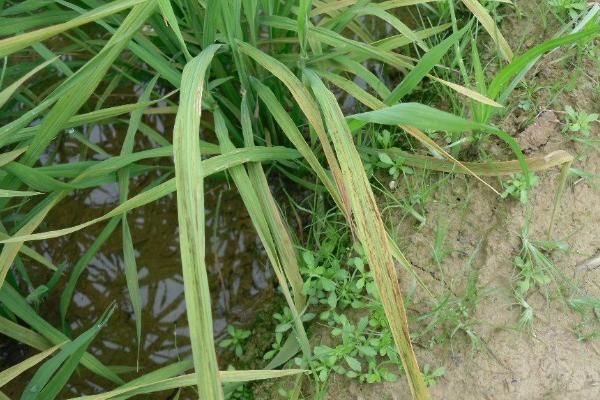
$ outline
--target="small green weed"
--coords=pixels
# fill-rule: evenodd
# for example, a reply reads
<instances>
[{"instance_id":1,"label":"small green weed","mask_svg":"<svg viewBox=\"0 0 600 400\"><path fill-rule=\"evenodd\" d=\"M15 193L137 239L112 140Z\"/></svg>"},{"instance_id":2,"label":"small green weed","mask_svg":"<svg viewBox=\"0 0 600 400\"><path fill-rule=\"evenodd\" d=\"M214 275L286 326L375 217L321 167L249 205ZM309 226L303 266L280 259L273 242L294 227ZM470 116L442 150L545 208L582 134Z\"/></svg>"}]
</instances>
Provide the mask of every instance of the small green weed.
<instances>
[{"instance_id":1,"label":"small green weed","mask_svg":"<svg viewBox=\"0 0 600 400\"><path fill-rule=\"evenodd\" d=\"M600 300L596 298L588 296L579 296L569 299L568 303L571 309L580 315L580 321L575 326L574 330L577 337L580 341L595 339L595 338L600 337L600 330L598 330L598 323L600 323Z\"/></svg>"},{"instance_id":2,"label":"small green weed","mask_svg":"<svg viewBox=\"0 0 600 400\"><path fill-rule=\"evenodd\" d=\"M379 153L378 155L380 163L379 162L379 167L388 169L389 175L396 179L400 176L401 173L409 175L413 174L414 170L410 167L403 165L403 159L400 157L394 160L386 153Z\"/></svg>"},{"instance_id":3,"label":"small green weed","mask_svg":"<svg viewBox=\"0 0 600 400\"><path fill-rule=\"evenodd\" d=\"M461 332L465 334L469 339L473 348L477 348L481 345L481 341L475 329L477 322L472 316L477 302L477 297L460 297L448 293L441 299L435 305L432 310L424 313L417 318L417 321L421 321L426 323L425 327L417 332L413 332L413 340L425 340L429 347L447 343L453 339L457 333Z\"/></svg>"},{"instance_id":4,"label":"small green weed","mask_svg":"<svg viewBox=\"0 0 600 400\"><path fill-rule=\"evenodd\" d=\"M586 0L549 0L548 3L555 14L561 19L567 16L572 19L576 19L582 11L586 10L588 1Z\"/></svg>"},{"instance_id":5,"label":"small green weed","mask_svg":"<svg viewBox=\"0 0 600 400\"><path fill-rule=\"evenodd\" d=\"M558 241L538 241L530 239L529 230L529 221L526 221L521 236L522 246L520 254L515 257L514 261L514 265L518 272L514 293L517 303L521 306L522 311L519 323L520 328L531 328L533 323L533 309L530 304L526 301L527 296L536 288L542 290L547 298L553 282L557 290L570 289L574 289L574 283L562 273L548 257L546 253L556 250L564 252L568 251L568 244Z\"/></svg>"},{"instance_id":6,"label":"small green weed","mask_svg":"<svg viewBox=\"0 0 600 400\"><path fill-rule=\"evenodd\" d=\"M321 233L319 251L303 251L301 273L304 280L302 291L307 297L309 312L304 313L302 318L306 320L312 319L317 315L322 324L328 327L329 336L316 346L311 360L300 357L295 358L296 365L313 371L322 395L332 374L336 374L368 383L397 380L397 373L403 370L372 275L368 268L364 251L359 245L351 245L351 238L346 229L336 229L335 221L326 220L319 230ZM291 330L293 318L289 309L285 308L273 316L277 323L274 342L263 358L271 359L282 347L284 333Z\"/></svg>"},{"instance_id":7,"label":"small green weed","mask_svg":"<svg viewBox=\"0 0 600 400\"><path fill-rule=\"evenodd\" d=\"M428 387L432 387L436 385L438 379L444 376L447 371L445 367L439 367L434 369L428 364L423 365L423 373L425 381Z\"/></svg>"},{"instance_id":8,"label":"small green weed","mask_svg":"<svg viewBox=\"0 0 600 400\"><path fill-rule=\"evenodd\" d=\"M239 357L243 356L244 350L244 345L251 334L250 330L239 329L232 325L228 325L227 328L228 338L223 340L218 345L223 348L228 348L234 350L236 356Z\"/></svg>"},{"instance_id":9,"label":"small green weed","mask_svg":"<svg viewBox=\"0 0 600 400\"><path fill-rule=\"evenodd\" d=\"M599 121L599 114L595 113L588 114L588 113L580 111L575 111L569 104L565 108L565 113L566 117L565 120L564 133L568 134L571 140L578 141L586 144L590 144L594 143L590 140L591 128L591 124Z\"/></svg>"},{"instance_id":10,"label":"small green weed","mask_svg":"<svg viewBox=\"0 0 600 400\"><path fill-rule=\"evenodd\" d=\"M226 396L227 400L252 400L255 398L252 390L249 386L244 384L239 386L232 392L228 395Z\"/></svg>"},{"instance_id":11,"label":"small green weed","mask_svg":"<svg viewBox=\"0 0 600 400\"><path fill-rule=\"evenodd\" d=\"M512 197L516 198L523 204L528 204L530 190L538 184L538 178L534 173L530 172L527 176L521 173L511 175L510 179L502 182L503 189L502 198Z\"/></svg>"}]
</instances>

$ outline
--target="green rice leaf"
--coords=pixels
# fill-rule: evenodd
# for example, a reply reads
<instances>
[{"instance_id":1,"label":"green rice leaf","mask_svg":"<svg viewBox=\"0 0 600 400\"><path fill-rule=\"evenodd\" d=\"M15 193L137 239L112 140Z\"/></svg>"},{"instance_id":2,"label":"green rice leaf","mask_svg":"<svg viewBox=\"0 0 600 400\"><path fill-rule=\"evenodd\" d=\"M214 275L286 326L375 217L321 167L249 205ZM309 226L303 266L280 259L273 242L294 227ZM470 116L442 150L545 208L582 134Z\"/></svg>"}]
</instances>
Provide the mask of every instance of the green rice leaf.
<instances>
[{"instance_id":1,"label":"green rice leaf","mask_svg":"<svg viewBox=\"0 0 600 400\"><path fill-rule=\"evenodd\" d=\"M452 47L462 38L468 29L470 29L470 24L451 35L436 46L428 51L408 74L392 92L390 96L383 101L389 105L395 104L405 96L411 93L428 73L439 63L442 58L448 51Z\"/></svg>"},{"instance_id":2,"label":"green rice leaf","mask_svg":"<svg viewBox=\"0 0 600 400\"><path fill-rule=\"evenodd\" d=\"M47 39L68 30L106 17L137 5L152 0L117 0L96 8L76 18L70 20L61 24L56 25L0 40L0 57L8 55L33 44Z\"/></svg>"},{"instance_id":3,"label":"green rice leaf","mask_svg":"<svg viewBox=\"0 0 600 400\"><path fill-rule=\"evenodd\" d=\"M49 340L37 333L4 317L0 316L0 333L19 342L41 351L46 350L52 346Z\"/></svg>"},{"instance_id":4,"label":"green rice leaf","mask_svg":"<svg viewBox=\"0 0 600 400\"><path fill-rule=\"evenodd\" d=\"M0 92L0 108L4 106L6 103L14 94L22 84L38 72L44 68L48 65L56 61L57 58L54 58L42 63L34 68L26 74Z\"/></svg>"},{"instance_id":5,"label":"green rice leaf","mask_svg":"<svg viewBox=\"0 0 600 400\"><path fill-rule=\"evenodd\" d=\"M527 163L519 145L510 135L492 126L474 121L469 120L417 103L404 103L374 111L349 116L348 118L366 122L377 123L387 125L407 125L427 130L435 130L453 132L461 132L473 130L478 130L494 134L507 143L516 156L521 166L523 173L528 177L529 169Z\"/></svg>"},{"instance_id":6,"label":"green rice leaf","mask_svg":"<svg viewBox=\"0 0 600 400\"><path fill-rule=\"evenodd\" d=\"M479 21L492 38L492 39L496 44L500 52L505 59L510 62L513 57L513 53L509 45L485 7L477 0L462 0L463 4L468 8Z\"/></svg>"},{"instance_id":7,"label":"green rice leaf","mask_svg":"<svg viewBox=\"0 0 600 400\"><path fill-rule=\"evenodd\" d=\"M85 353L85 350L91 342L108 321L114 310L117 305L113 305L101 316L97 323L74 340L62 345L61 351L46 362L38 369L25 388L22 395L21 400L45 399L53 400L60 391Z\"/></svg>"},{"instance_id":8,"label":"green rice leaf","mask_svg":"<svg viewBox=\"0 0 600 400\"><path fill-rule=\"evenodd\" d=\"M255 228L264 246L280 285L281 289L294 317L295 327L295 332L306 356L310 357L310 348L307 335L300 318L300 313L304 304L304 299L301 292L302 279L294 274L300 274L297 270L298 266L291 266L288 261L288 276L293 279L289 281L294 284L296 297L299 304L295 303L289 290L289 285L273 234L278 233L281 227L277 221L280 217L273 215L267 216L268 211L279 214L274 204L266 197L260 198L256 191L263 184L251 180L243 166L238 166L230 169L230 173L234 181ZM216 110L214 114L215 122L215 132L221 145L221 149L224 154L235 149L234 144L229 140L225 119L220 111ZM284 239L280 237L278 245L283 245ZM290 256L289 250L281 255ZM247 125L250 122L246 120L243 124ZM267 185L266 190L270 193ZM268 219L272 220L269 225ZM296 257L292 252L291 256ZM273 233L270 229L274 229Z\"/></svg>"},{"instance_id":9,"label":"green rice leaf","mask_svg":"<svg viewBox=\"0 0 600 400\"><path fill-rule=\"evenodd\" d=\"M0 189L0 197L9 197L7 198L16 197L26 197L38 195L42 194L41 192L27 191L20 191L8 190Z\"/></svg>"},{"instance_id":10,"label":"green rice leaf","mask_svg":"<svg viewBox=\"0 0 600 400\"><path fill-rule=\"evenodd\" d=\"M417 103L403 103L381 109L352 115L346 118L367 122L388 125L408 125L427 130L435 130L453 132L461 132L473 130L480 130L488 132L495 132L499 130L489 125L465 119L461 117Z\"/></svg>"},{"instance_id":11,"label":"green rice leaf","mask_svg":"<svg viewBox=\"0 0 600 400\"><path fill-rule=\"evenodd\" d=\"M65 335L39 316L36 312L10 284L4 284L0 289L0 301L8 310L16 315L51 343L56 344L62 343L68 340ZM120 384L124 383L117 375L104 365L96 358L87 352L81 359L81 363L91 371L98 375L115 383ZM39 338L30 338L28 339L32 339L36 341L31 343L39 343ZM37 389L41 390L41 386Z\"/></svg>"},{"instance_id":12,"label":"green rice leaf","mask_svg":"<svg viewBox=\"0 0 600 400\"><path fill-rule=\"evenodd\" d=\"M61 294L59 308L62 325L65 329L68 325L66 319L69 307L72 303L75 290L79 278L85 269L104 243L112 234L121 220L122 216L116 216L109 221L85 252L78 260L73 267L68 277L68 280Z\"/></svg>"},{"instance_id":13,"label":"green rice leaf","mask_svg":"<svg viewBox=\"0 0 600 400\"><path fill-rule=\"evenodd\" d=\"M511 62L497 73L489 86L487 94L491 99L497 99L500 93L508 84L512 78L516 75L533 60L547 52L560 46L567 44L574 43L580 40L586 39L600 34L600 27L594 27L580 32L549 40L542 43L532 48L523 54L514 58Z\"/></svg>"},{"instance_id":14,"label":"green rice leaf","mask_svg":"<svg viewBox=\"0 0 600 400\"><path fill-rule=\"evenodd\" d=\"M121 218L125 275L129 294L135 319L137 346L137 360L136 364L139 369L139 354L141 346L142 318L142 305L133 241L127 219L127 213L124 213ZM132 112L128 127L121 150L121 156L127 155L133 152L135 141L135 135L141 122L144 110L140 108ZM129 167L126 167L118 172L118 178L120 203L127 201L129 190L129 177L130 179ZM140 102L146 102L148 101L158 79L157 75L147 86L140 98Z\"/></svg>"},{"instance_id":15,"label":"green rice leaf","mask_svg":"<svg viewBox=\"0 0 600 400\"><path fill-rule=\"evenodd\" d=\"M175 34L185 56L187 60L190 60L192 57L188 50L176 16L172 7L170 0L158 0L159 7L166 21Z\"/></svg>"},{"instance_id":16,"label":"green rice leaf","mask_svg":"<svg viewBox=\"0 0 600 400\"><path fill-rule=\"evenodd\" d=\"M122 215L125 212L152 202L172 193L176 190L175 179L173 178L165 182L133 197L129 199L125 202L102 216L78 225L68 228L40 233L34 234L23 234L27 229L20 230L16 235L9 238L0 240L0 243L20 243L31 240L40 240L63 236L75 232L84 228L113 217ZM226 154L221 155L202 161L203 169L203 177L226 170L237 165L247 162L261 162L279 160L288 160L298 158L299 154L295 150L279 147L264 148L256 146L257 147L246 149L237 149ZM45 213L40 213L39 219Z\"/></svg>"}]
</instances>

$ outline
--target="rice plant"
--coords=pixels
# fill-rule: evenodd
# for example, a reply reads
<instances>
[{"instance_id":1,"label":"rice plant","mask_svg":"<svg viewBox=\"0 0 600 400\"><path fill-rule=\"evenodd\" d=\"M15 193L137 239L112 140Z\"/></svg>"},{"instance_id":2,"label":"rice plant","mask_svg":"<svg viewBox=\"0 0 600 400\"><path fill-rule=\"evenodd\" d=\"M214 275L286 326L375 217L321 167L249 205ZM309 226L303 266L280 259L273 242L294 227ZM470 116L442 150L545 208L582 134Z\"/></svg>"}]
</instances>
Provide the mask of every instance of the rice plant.
<instances>
[{"instance_id":1,"label":"rice plant","mask_svg":"<svg viewBox=\"0 0 600 400\"><path fill-rule=\"evenodd\" d=\"M3 333L42 352L1 373L0 386L44 360L21 397L25 399L56 399L79 364L113 384L114 390L84 397L91 399L125 398L168 389L194 386L200 399L222 399L242 382L305 374L319 381L319 372L306 367L276 369L296 357L308 361L322 349L312 347L306 327L307 297L296 236L271 189L268 165L305 189L325 192L328 204L337 207L356 242L360 244L414 399L429 399L427 385L442 372L421 374L413 349L394 259L405 266L406 260L386 232L358 147L370 124L395 126L422 143L432 156L402 154L403 165L482 176L534 171L569 162L569 155L558 152L550 157L525 159L513 138L489 123L530 63L554 48L593 37L600 31L594 27L543 43L516 57L488 12L477 0L462 0L461 6L470 12L468 21L441 21L440 5L429 0L351 1L204 0L16 1L0 1L1 16L0 133L0 206L1 210L0 297ZM192 357L137 376L128 382L86 350L100 329L110 325L111 308L98 317L98 322L76 338L68 332L69 308L79 278L102 243L120 224L123 240L124 273L131 302L138 346L143 328L138 271L127 212L176 192L180 251ZM225 171L240 194L275 275L292 320L270 362L261 370L218 370L205 255L204 189L215 175ZM33 296L20 286L32 262L54 271L59 267L25 243L69 235L95 223L105 228L81 261L65 271L66 284L60 299L61 329L44 320L25 298ZM490 82L451 82L437 76L450 55L480 26L504 63ZM119 187L119 206L96 218L52 231L44 229L44 219L72 193L114 183ZM495 134L514 151L516 160L496 163L461 163L423 131ZM476 118L456 115L414 102L411 96L422 85L436 85L451 91L458 99L476 104ZM119 153L111 154L77 129L95 124L127 126ZM82 156L68 163L55 162L56 143L67 137L76 141ZM440 24L410 28L416 21L403 20L397 10L409 6L428 13ZM175 123L163 134L141 123L145 114L175 115ZM142 88L136 101L105 105L121 84ZM149 171L157 172L153 180L134 195L129 194L130 180ZM378 20L392 32L383 36L368 28ZM346 95L355 105L349 112L338 101ZM152 144L140 149L134 144L140 136ZM387 148L381 161L399 159Z\"/></svg>"}]
</instances>

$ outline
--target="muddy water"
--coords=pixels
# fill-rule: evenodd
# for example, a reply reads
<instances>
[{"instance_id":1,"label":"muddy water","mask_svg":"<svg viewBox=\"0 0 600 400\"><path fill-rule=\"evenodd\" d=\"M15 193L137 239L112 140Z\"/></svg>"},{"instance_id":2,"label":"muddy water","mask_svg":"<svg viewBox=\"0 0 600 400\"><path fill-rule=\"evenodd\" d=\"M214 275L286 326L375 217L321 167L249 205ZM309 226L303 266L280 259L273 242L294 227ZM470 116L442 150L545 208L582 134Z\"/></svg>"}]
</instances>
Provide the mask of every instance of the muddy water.
<instances>
[{"instance_id":1,"label":"muddy water","mask_svg":"<svg viewBox=\"0 0 600 400\"><path fill-rule=\"evenodd\" d=\"M188 357L190 352L178 239L176 198L174 194L128 213L128 219L134 243L143 307L141 350L139 356L140 374ZM205 181L206 230L207 234L206 257L212 299L215 341L223 340L228 323L243 327L251 326L257 309L275 294L271 270L242 202L233 186L222 179ZM112 302L116 302L117 309L106 327L91 345L90 351L108 366L136 366L137 350L135 326L124 274L121 227L119 225L93 258L80 278L66 319L74 337L89 328ZM107 223L101 223L69 236L33 244L38 250L56 263L66 262L69 266L59 286L49 293L48 299L40 306L39 314L56 326L60 326L58 309L61 287L66 283L70 270L92 244ZM101 215L119 204L119 193L116 183L89 191L81 191L71 196L52 212L41 229L46 230L74 225ZM89 132L82 132L110 154L119 154L126 126L91 126ZM105 390L113 387L82 368L72 378L68 387L68 396ZM71 138L67 136L49 153L58 164L82 159L81 146ZM154 171L132 178L129 196L134 195L162 173ZM151 116L144 121L156 129L168 131L173 121ZM11 398L19 396L30 375L25 377L6 392ZM46 270L36 270L32 275L35 284L43 284L48 278ZM143 138L136 145L136 151L153 145ZM229 354L221 353L220 358L221 368L227 367ZM164 165L173 165L171 160L163 160ZM124 378L139 376L125 373ZM169 398L165 395L151 398Z\"/></svg>"}]
</instances>

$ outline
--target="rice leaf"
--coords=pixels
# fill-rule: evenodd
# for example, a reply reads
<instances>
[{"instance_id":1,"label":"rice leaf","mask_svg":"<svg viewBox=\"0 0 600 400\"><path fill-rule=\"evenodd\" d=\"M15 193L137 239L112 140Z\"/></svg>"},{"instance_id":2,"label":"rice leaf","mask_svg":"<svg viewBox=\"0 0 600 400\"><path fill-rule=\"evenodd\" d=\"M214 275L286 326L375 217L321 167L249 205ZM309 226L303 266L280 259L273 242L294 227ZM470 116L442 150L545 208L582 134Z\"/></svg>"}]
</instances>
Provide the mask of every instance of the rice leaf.
<instances>
[{"instance_id":1,"label":"rice leaf","mask_svg":"<svg viewBox=\"0 0 600 400\"><path fill-rule=\"evenodd\" d=\"M34 68L26 74L4 89L0 93L0 108L4 106L6 103L14 94L22 84L38 72L44 68L48 65L56 61L56 58L54 58L42 63Z\"/></svg>"},{"instance_id":2,"label":"rice leaf","mask_svg":"<svg viewBox=\"0 0 600 400\"><path fill-rule=\"evenodd\" d=\"M190 54L185 41L176 16L171 4L171 0L158 0L158 3L165 20L168 24L175 34L185 56L188 61L192 58L191 54Z\"/></svg>"},{"instance_id":3,"label":"rice leaf","mask_svg":"<svg viewBox=\"0 0 600 400\"><path fill-rule=\"evenodd\" d=\"M395 104L405 96L411 93L428 73L438 64L441 59L448 51L448 50L458 42L470 28L470 24L464 27L459 31L455 32L440 43L428 51L408 74L384 101L388 105Z\"/></svg>"},{"instance_id":4,"label":"rice leaf","mask_svg":"<svg viewBox=\"0 0 600 400\"><path fill-rule=\"evenodd\" d=\"M49 260L41 254L35 250L28 246L24 245L20 248L20 252L35 261L53 271L57 271L57 267ZM4 232L0 231L0 240L9 238L10 236Z\"/></svg>"},{"instance_id":5,"label":"rice leaf","mask_svg":"<svg viewBox=\"0 0 600 400\"><path fill-rule=\"evenodd\" d=\"M197 378L192 374L188 374L182 376L150 382L138 385L125 387L101 394L73 398L70 400L105 400L114 398L114 397L127 394L126 398L136 395L174 389L184 387L193 386ZM244 382L277 378L300 374L307 371L299 369L287 369L285 370L262 370L218 371L220 381L224 383L231 382Z\"/></svg>"},{"instance_id":6,"label":"rice leaf","mask_svg":"<svg viewBox=\"0 0 600 400\"><path fill-rule=\"evenodd\" d=\"M383 109L349 116L348 118L363 121L391 125L407 125L416 127L421 129L454 132L460 132L472 130L477 130L492 133L507 143L516 156L524 174L527 176L530 172L520 147L514 138L502 131L489 125L469 120L417 103L404 103Z\"/></svg>"},{"instance_id":7,"label":"rice leaf","mask_svg":"<svg viewBox=\"0 0 600 400\"><path fill-rule=\"evenodd\" d=\"M27 231L32 232L31 227L39 225L38 221L33 221L10 238L0 240L0 243L22 243L23 241L48 239L69 234L110 218L121 215L125 212L144 205L168 195L176 190L175 179L173 178L165 182L133 197L102 216L72 227L35 234L23 233ZM246 162L261 162L277 160L288 160L298 158L299 154L295 150L279 147L264 148L256 146L248 149L240 149L202 161L203 169L203 177L216 173ZM35 220L42 219L47 211L46 208Z\"/></svg>"},{"instance_id":8,"label":"rice leaf","mask_svg":"<svg viewBox=\"0 0 600 400\"><path fill-rule=\"evenodd\" d=\"M414 399L426 399L430 397L413 350L409 333L407 316L399 286L397 273L394 265L386 232L367 176L359 154L353 142L350 131L334 95L325 86L313 71L304 70L309 82L322 111L339 159L345 184L353 189L349 195L353 221L347 221L355 226L355 231L363 247L376 283L385 313L413 395Z\"/></svg>"},{"instance_id":9,"label":"rice leaf","mask_svg":"<svg viewBox=\"0 0 600 400\"><path fill-rule=\"evenodd\" d=\"M291 286L295 304L298 311L301 312L304 308L306 301L305 296L302 292L303 281L300 272L300 268L298 262L298 257L289 229L282 216L269 187L265 173L260 163L247 163L248 175L257 194L273 237L275 244L285 275ZM245 147L250 148L255 146L254 141L252 125L252 121L246 95L242 96L241 113L241 119L242 131Z\"/></svg>"},{"instance_id":10,"label":"rice leaf","mask_svg":"<svg viewBox=\"0 0 600 400\"><path fill-rule=\"evenodd\" d=\"M482 162L463 162L459 164L449 161L431 157L410 153L397 148L393 148L382 150L378 150L366 148L361 148L361 151L369 154L376 155L382 152L387 154L393 159L401 158L407 166L443 172L467 174L474 173L480 176L505 176L522 172L522 168L520 164L519 160ZM558 150L548 154L536 156L524 159L530 172L535 172L544 171L558 166L562 166L573 161L573 156L567 152L562 150Z\"/></svg>"},{"instance_id":11,"label":"rice leaf","mask_svg":"<svg viewBox=\"0 0 600 400\"><path fill-rule=\"evenodd\" d=\"M266 108L273 116L281 128L283 132L309 164L317 176L329 191L338 204L342 204L340 199L335 185L330 176L320 163L313 151L302 135L289 115L277 99L275 95L267 86L262 84L257 79L252 79L251 82L261 100L265 103Z\"/></svg>"},{"instance_id":12,"label":"rice leaf","mask_svg":"<svg viewBox=\"0 0 600 400\"><path fill-rule=\"evenodd\" d=\"M173 149L175 161L175 178L177 193L177 205L179 225L181 259L184 282L184 289L194 366L198 391L207 399L216 400L224 398L223 391L217 375L218 367L214 345L209 288L205 262L204 205L203 176L198 129L200 125L202 95L206 72L214 55L220 46L212 45L205 49L184 68L181 87L180 104L175 123L173 141Z\"/></svg>"},{"instance_id":13,"label":"rice leaf","mask_svg":"<svg viewBox=\"0 0 600 400\"><path fill-rule=\"evenodd\" d=\"M52 344L58 344L69 340L65 335L39 316L35 311L10 284L4 284L0 289L0 301L6 308L17 316L39 333ZM86 352L81 359L81 363L92 372L112 382L119 384L125 383L113 372L92 355ZM39 342L39 339L35 338L33 343ZM41 390L41 386L37 389Z\"/></svg>"},{"instance_id":14,"label":"rice leaf","mask_svg":"<svg viewBox=\"0 0 600 400\"><path fill-rule=\"evenodd\" d=\"M74 340L62 345L61 351L43 364L36 372L26 386L20 400L46 399L53 400L60 391L84 354L86 349L95 337L108 321L116 306L113 305L101 316L97 323Z\"/></svg>"},{"instance_id":15,"label":"rice leaf","mask_svg":"<svg viewBox=\"0 0 600 400\"><path fill-rule=\"evenodd\" d=\"M0 167L1 167L15 160L27 150L27 148L19 148L21 149L17 149L4 153L0 154Z\"/></svg>"},{"instance_id":16,"label":"rice leaf","mask_svg":"<svg viewBox=\"0 0 600 400\"><path fill-rule=\"evenodd\" d=\"M346 199L346 190L343 184L340 168L324 128L317 105L312 97L304 87L298 78L282 63L259 50L245 43L239 43L239 47L241 52L251 57L263 67L268 70L284 83L304 113L311 125L315 130L320 140L322 148L340 193L344 212L348 213L348 207Z\"/></svg>"},{"instance_id":17,"label":"rice leaf","mask_svg":"<svg viewBox=\"0 0 600 400\"><path fill-rule=\"evenodd\" d=\"M124 266L127 285L135 320L137 345L137 353L136 364L139 369L139 354L141 346L142 318L142 305L133 241L127 219L127 213L124 213L121 218L123 245ZM131 154L133 151L135 140L135 135L141 122L144 110L140 108L132 112L128 127L121 150L120 156ZM126 167L118 172L118 178L120 203L127 201L129 190L129 167ZM142 102L147 102L158 79L157 75L146 87L139 100Z\"/></svg>"},{"instance_id":18,"label":"rice leaf","mask_svg":"<svg viewBox=\"0 0 600 400\"><path fill-rule=\"evenodd\" d=\"M512 49L489 14L485 7L484 8L478 0L462 0L463 4L471 11L491 37L498 47L499 50L504 59L510 62L513 57Z\"/></svg>"},{"instance_id":19,"label":"rice leaf","mask_svg":"<svg viewBox=\"0 0 600 400\"><path fill-rule=\"evenodd\" d=\"M531 62L539 56L551 50L563 45L572 43L592 37L600 34L600 27L594 27L580 32L549 40L537 45L521 55L516 57L507 65L500 70L495 76L489 86L487 96L493 99L497 99L501 91L508 85L509 81Z\"/></svg>"},{"instance_id":20,"label":"rice leaf","mask_svg":"<svg viewBox=\"0 0 600 400\"><path fill-rule=\"evenodd\" d=\"M23 361L4 370L0 372L0 387L4 386L12 380L20 375L25 371L35 366L52 354L64 344L61 343L32 356Z\"/></svg>"},{"instance_id":21,"label":"rice leaf","mask_svg":"<svg viewBox=\"0 0 600 400\"><path fill-rule=\"evenodd\" d=\"M0 40L0 57L8 55L26 47L47 39L68 30L106 17L137 5L152 0L117 0L98 7L82 15L67 22L11 37Z\"/></svg>"},{"instance_id":22,"label":"rice leaf","mask_svg":"<svg viewBox=\"0 0 600 400\"><path fill-rule=\"evenodd\" d=\"M69 308L72 303L73 295L75 291L77 284L79 278L85 269L104 243L112 234L121 220L122 216L118 216L112 218L106 225L94 240L94 241L77 261L70 272L67 282L61 294L59 305L59 308L61 323L65 330L68 326L66 318Z\"/></svg>"},{"instance_id":23,"label":"rice leaf","mask_svg":"<svg viewBox=\"0 0 600 400\"><path fill-rule=\"evenodd\" d=\"M19 342L41 351L46 350L52 346L50 342L45 337L2 316L0 316L0 333Z\"/></svg>"},{"instance_id":24,"label":"rice leaf","mask_svg":"<svg viewBox=\"0 0 600 400\"><path fill-rule=\"evenodd\" d=\"M277 251L277 247L272 234L278 231L271 232L266 211L279 212L271 209L272 205L266 198L261 201L255 187L243 166L237 166L228 170L234 181L254 226L266 251L280 285L281 289L294 317L295 327L295 332L306 356L310 356L310 348L307 335L304 329L300 316L304 301L301 291L302 279L294 275L299 271L294 272L293 267L288 264L290 277L294 280L295 290L295 296L301 304L296 304L290 293L288 281L282 265L282 261ZM225 154L235 149L234 144L229 140L225 119L220 111L216 110L214 114L216 134L221 146L222 153ZM278 230L277 216L271 215L271 226ZM282 237L279 244L283 244Z\"/></svg>"},{"instance_id":25,"label":"rice leaf","mask_svg":"<svg viewBox=\"0 0 600 400\"><path fill-rule=\"evenodd\" d=\"M0 189L0 197L8 198L17 197L26 197L38 195L42 194L41 192L29 191L20 191L8 190Z\"/></svg>"},{"instance_id":26,"label":"rice leaf","mask_svg":"<svg viewBox=\"0 0 600 400\"><path fill-rule=\"evenodd\" d=\"M473 130L479 130L487 132L496 132L498 129L489 125L465 119L461 117L417 103L403 103L381 109L353 115L346 117L349 119L353 119L373 123L388 125L408 125L416 127L420 129L454 132L461 132Z\"/></svg>"}]
</instances>

